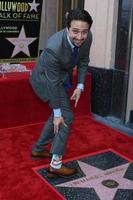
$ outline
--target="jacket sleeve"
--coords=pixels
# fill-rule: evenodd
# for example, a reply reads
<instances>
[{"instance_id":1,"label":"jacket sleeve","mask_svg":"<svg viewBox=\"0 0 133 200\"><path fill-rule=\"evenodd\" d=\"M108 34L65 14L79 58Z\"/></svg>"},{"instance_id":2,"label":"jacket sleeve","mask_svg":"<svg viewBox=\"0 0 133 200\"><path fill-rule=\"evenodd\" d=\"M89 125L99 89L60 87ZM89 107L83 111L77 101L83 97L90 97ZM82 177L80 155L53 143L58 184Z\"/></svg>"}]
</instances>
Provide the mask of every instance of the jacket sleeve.
<instances>
[{"instance_id":1,"label":"jacket sleeve","mask_svg":"<svg viewBox=\"0 0 133 200\"><path fill-rule=\"evenodd\" d=\"M59 60L54 52L50 49L45 49L44 62L45 62L44 67L45 65L45 74L47 81L47 87L49 99L50 106L54 109L60 108L60 92L59 88L61 83L60 76L60 64Z\"/></svg>"}]
</instances>

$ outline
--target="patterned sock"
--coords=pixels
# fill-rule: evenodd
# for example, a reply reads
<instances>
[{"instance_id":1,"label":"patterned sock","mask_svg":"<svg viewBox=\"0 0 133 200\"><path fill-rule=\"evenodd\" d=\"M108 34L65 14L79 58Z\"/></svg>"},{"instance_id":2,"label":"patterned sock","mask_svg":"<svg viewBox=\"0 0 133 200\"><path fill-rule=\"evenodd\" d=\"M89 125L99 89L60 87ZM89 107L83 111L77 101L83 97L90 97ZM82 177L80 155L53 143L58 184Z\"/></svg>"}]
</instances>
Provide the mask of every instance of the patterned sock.
<instances>
[{"instance_id":1,"label":"patterned sock","mask_svg":"<svg viewBox=\"0 0 133 200\"><path fill-rule=\"evenodd\" d=\"M62 156L60 155L54 154L52 155L52 159L50 165L50 166L55 169L60 169L62 165Z\"/></svg>"}]
</instances>

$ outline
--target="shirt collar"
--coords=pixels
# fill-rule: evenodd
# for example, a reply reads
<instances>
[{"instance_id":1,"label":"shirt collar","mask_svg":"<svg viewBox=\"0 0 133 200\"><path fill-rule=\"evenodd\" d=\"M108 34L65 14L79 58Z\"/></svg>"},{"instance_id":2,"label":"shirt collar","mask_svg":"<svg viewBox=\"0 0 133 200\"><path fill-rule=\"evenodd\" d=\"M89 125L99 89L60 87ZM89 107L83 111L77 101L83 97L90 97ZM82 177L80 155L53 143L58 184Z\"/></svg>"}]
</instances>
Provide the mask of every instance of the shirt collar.
<instances>
[{"instance_id":1,"label":"shirt collar","mask_svg":"<svg viewBox=\"0 0 133 200\"><path fill-rule=\"evenodd\" d=\"M67 39L69 44L72 49L75 47L70 40L69 36L68 35L67 33Z\"/></svg>"}]
</instances>

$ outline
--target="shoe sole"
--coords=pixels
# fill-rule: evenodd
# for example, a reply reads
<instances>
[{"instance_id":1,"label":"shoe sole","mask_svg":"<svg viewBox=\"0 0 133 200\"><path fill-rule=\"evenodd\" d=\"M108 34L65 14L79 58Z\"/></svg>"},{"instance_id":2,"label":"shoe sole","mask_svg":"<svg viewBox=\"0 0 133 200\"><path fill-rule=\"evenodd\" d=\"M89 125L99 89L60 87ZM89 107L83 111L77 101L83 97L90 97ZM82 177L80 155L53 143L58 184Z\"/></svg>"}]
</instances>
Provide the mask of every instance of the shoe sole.
<instances>
[{"instance_id":1,"label":"shoe sole","mask_svg":"<svg viewBox=\"0 0 133 200\"><path fill-rule=\"evenodd\" d=\"M78 172L76 172L73 174L67 175L55 174L48 171L47 172L47 177L50 178L59 178L57 177L66 178L70 178L70 176L72 176L76 174Z\"/></svg>"},{"instance_id":2,"label":"shoe sole","mask_svg":"<svg viewBox=\"0 0 133 200\"><path fill-rule=\"evenodd\" d=\"M47 158L48 159L49 158L50 160L51 156L37 156L31 155L31 158L34 160L38 160Z\"/></svg>"}]
</instances>

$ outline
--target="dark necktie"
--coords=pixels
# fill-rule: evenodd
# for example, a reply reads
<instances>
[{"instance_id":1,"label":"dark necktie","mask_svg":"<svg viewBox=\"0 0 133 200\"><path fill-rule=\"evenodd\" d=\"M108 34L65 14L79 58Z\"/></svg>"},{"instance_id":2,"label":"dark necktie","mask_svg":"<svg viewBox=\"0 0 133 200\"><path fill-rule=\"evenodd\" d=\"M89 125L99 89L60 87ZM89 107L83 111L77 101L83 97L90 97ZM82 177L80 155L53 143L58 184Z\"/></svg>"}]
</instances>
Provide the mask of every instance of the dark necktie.
<instances>
[{"instance_id":1,"label":"dark necktie","mask_svg":"<svg viewBox=\"0 0 133 200\"><path fill-rule=\"evenodd\" d=\"M77 64L78 52L78 47L76 46L75 45L72 51L72 62L71 60L72 66L75 66ZM71 76L69 72L68 71L68 75L64 83L64 85L65 89L69 90L71 88L72 84Z\"/></svg>"},{"instance_id":2,"label":"dark necktie","mask_svg":"<svg viewBox=\"0 0 133 200\"><path fill-rule=\"evenodd\" d=\"M77 64L78 53L78 49L80 49L76 46L74 46L72 54L72 64L75 65Z\"/></svg>"}]
</instances>

